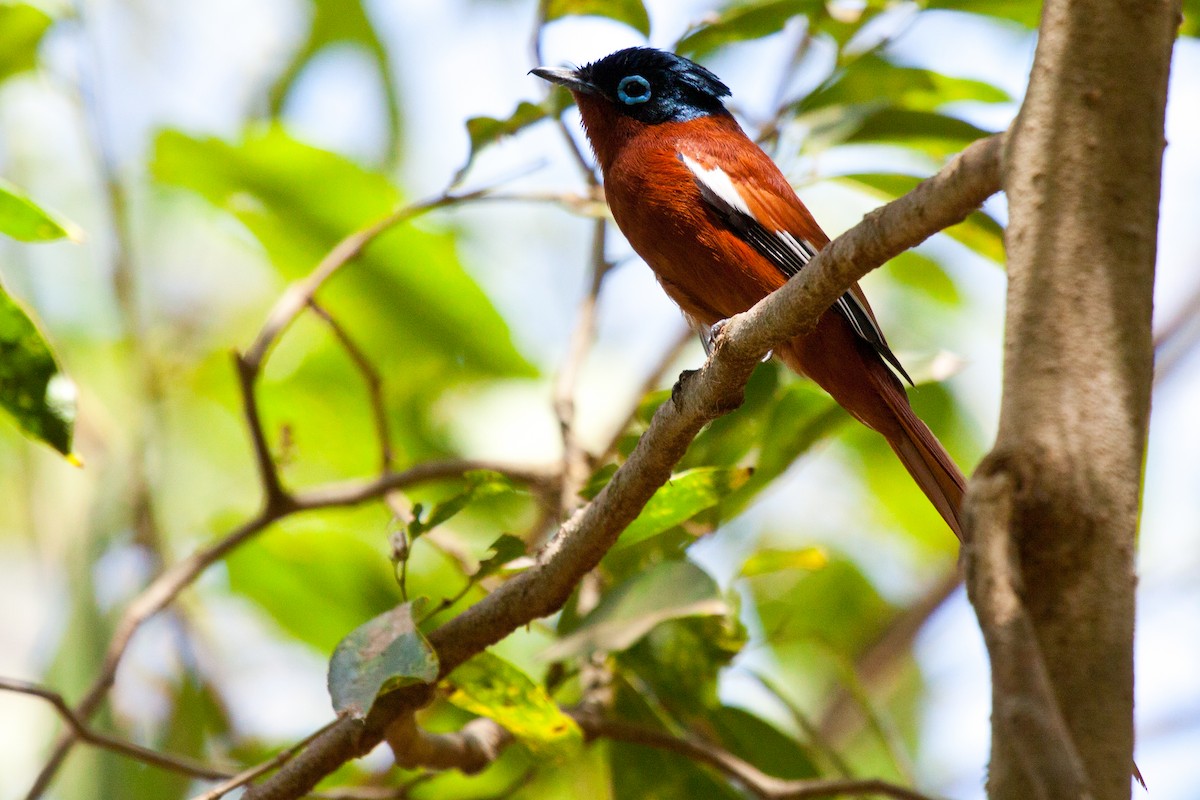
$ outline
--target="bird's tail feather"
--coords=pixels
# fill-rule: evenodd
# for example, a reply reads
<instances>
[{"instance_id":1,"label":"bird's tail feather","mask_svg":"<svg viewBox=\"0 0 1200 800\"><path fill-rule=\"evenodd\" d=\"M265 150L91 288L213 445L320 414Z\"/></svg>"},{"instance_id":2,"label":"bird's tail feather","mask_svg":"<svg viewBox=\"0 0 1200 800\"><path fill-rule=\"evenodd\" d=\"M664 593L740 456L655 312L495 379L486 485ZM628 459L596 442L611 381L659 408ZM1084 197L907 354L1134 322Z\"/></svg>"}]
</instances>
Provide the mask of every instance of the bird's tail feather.
<instances>
[{"instance_id":1,"label":"bird's tail feather","mask_svg":"<svg viewBox=\"0 0 1200 800\"><path fill-rule=\"evenodd\" d=\"M880 387L882 396L899 424L899 435L886 435L888 442L907 470L958 538L962 540L961 508L966 482L963 474L938 439L912 409L902 387L889 385Z\"/></svg>"}]
</instances>

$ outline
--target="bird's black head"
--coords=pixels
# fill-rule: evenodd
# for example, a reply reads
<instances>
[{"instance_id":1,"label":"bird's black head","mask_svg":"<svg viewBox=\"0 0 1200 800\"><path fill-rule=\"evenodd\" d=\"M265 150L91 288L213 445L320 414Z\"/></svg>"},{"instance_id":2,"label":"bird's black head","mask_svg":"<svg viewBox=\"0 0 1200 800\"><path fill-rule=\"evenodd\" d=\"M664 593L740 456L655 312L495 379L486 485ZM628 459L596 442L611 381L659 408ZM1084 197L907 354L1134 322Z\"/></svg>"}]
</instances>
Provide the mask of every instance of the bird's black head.
<instances>
[{"instance_id":1,"label":"bird's black head","mask_svg":"<svg viewBox=\"0 0 1200 800\"><path fill-rule=\"evenodd\" d=\"M620 113L649 124L671 121L682 121L715 114L728 114L721 99L730 95L730 90L712 72L688 59L669 52L645 47L623 49L573 71L540 67L531 72L542 78L565 86L573 91L602 96L614 105Z\"/></svg>"}]
</instances>

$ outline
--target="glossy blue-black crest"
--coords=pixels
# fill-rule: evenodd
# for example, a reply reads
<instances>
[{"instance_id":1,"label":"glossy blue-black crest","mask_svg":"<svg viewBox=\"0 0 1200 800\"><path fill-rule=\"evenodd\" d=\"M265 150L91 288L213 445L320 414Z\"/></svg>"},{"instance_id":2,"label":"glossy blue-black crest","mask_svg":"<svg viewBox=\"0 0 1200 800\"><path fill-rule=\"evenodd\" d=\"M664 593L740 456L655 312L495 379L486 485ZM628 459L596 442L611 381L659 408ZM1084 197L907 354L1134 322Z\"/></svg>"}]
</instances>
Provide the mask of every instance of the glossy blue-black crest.
<instances>
[{"instance_id":1,"label":"glossy blue-black crest","mask_svg":"<svg viewBox=\"0 0 1200 800\"><path fill-rule=\"evenodd\" d=\"M636 47L618 51L578 69L575 74L578 79L592 86L600 94L612 102L621 113L650 124L672 121L682 121L715 114L728 114L721 99L730 95L730 89L710 71L697 63L676 54L648 47Z\"/></svg>"}]
</instances>

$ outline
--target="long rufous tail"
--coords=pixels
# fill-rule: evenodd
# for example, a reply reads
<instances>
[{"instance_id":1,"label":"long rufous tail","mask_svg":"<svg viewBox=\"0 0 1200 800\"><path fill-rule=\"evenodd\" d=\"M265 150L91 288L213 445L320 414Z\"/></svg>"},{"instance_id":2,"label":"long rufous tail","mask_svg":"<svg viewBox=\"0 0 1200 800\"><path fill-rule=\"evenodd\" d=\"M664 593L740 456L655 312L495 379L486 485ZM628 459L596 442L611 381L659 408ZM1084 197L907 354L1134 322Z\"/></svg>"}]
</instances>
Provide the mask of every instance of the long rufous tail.
<instances>
[{"instance_id":1,"label":"long rufous tail","mask_svg":"<svg viewBox=\"0 0 1200 800\"><path fill-rule=\"evenodd\" d=\"M960 516L965 488L965 477L937 438L912 409L901 385L880 391L881 395L893 413L902 431L901 435L885 435L889 444L907 470L958 538L962 540L963 534Z\"/></svg>"},{"instance_id":2,"label":"long rufous tail","mask_svg":"<svg viewBox=\"0 0 1200 800\"><path fill-rule=\"evenodd\" d=\"M911 408L904 388L899 380L865 342L856 341L847 334L842 336L817 336L801 337L778 348L775 353L792 369L813 379L856 418L884 436L907 470L957 537L962 540L961 507L966 484L964 476L940 442ZM831 314L826 314L820 325L832 325Z\"/></svg>"}]
</instances>

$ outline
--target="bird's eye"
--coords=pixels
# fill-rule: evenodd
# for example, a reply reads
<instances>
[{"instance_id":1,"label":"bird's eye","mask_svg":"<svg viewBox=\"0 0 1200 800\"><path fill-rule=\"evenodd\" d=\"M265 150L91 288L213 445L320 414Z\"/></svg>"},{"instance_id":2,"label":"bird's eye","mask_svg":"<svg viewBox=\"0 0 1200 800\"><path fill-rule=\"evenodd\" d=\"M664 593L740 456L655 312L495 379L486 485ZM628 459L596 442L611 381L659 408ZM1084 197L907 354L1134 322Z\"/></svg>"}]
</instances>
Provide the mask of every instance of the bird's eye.
<instances>
[{"instance_id":1,"label":"bird's eye","mask_svg":"<svg viewBox=\"0 0 1200 800\"><path fill-rule=\"evenodd\" d=\"M635 105L648 101L651 96L651 90L649 82L640 75L631 75L622 78L617 87L617 95L619 100L628 105Z\"/></svg>"}]
</instances>

